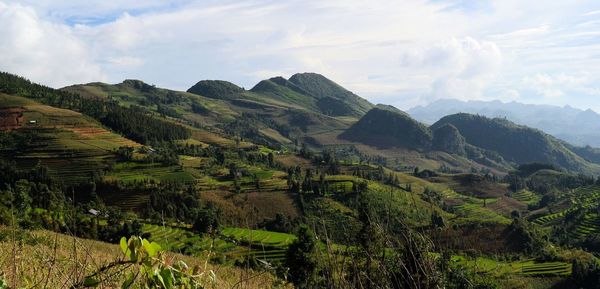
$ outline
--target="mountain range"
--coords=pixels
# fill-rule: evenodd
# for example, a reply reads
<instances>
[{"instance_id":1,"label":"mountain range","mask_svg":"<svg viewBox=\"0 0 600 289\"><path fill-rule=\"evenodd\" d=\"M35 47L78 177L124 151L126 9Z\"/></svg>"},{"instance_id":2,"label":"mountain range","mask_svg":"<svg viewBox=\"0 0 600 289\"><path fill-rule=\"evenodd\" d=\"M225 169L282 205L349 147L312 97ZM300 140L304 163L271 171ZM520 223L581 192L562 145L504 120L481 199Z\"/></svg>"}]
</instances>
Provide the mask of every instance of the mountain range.
<instances>
[{"instance_id":1,"label":"mountain range","mask_svg":"<svg viewBox=\"0 0 600 289\"><path fill-rule=\"evenodd\" d=\"M351 148L368 158L383 160L386 166L406 169L416 167L434 170L443 168L458 172L484 170L504 174L523 164L536 162L547 163L566 170L588 174L600 175L600 151L564 141L541 130L512 122L504 118L489 118L484 116L464 113L445 115L436 120L429 115L426 108L415 108L409 112L426 121L420 122L407 113L388 105L375 105L321 75L314 73L298 73L289 78L275 77L261 81L249 90L223 80L202 80L192 86L186 92L159 88L139 80L126 80L119 84L93 83L69 86L52 92L78 98L77 103L94 102L106 103L130 111L115 113L113 117L127 113L145 118L159 129L170 126L183 127L197 141L216 144L236 141L243 144L259 144L281 150L298 149L301 145L317 150L341 150ZM133 123L123 120L118 123L94 112L92 116L98 119L109 128L142 143L157 138L156 134L145 132L131 132ZM9 94L20 91L9 86L26 80L10 74L3 74L0 91ZM31 97L43 103L66 108L74 107L63 100L55 104L50 96L31 93ZM170 139L189 135L173 128L163 133ZM432 114L442 111L443 101L433 104ZM594 112L582 112L583 116L594 117ZM561 108L541 107L548 110Z\"/></svg>"},{"instance_id":2,"label":"mountain range","mask_svg":"<svg viewBox=\"0 0 600 289\"><path fill-rule=\"evenodd\" d=\"M453 99L441 99L424 106L419 106L409 109L408 113L419 121L431 124L446 115L458 113L466 113L477 114L493 118L505 118L516 123L536 128L575 145L582 146L600 147L600 115L591 109L583 110L567 106L562 107L549 105L526 104L515 102L503 102L498 100L490 101L464 101Z\"/></svg>"}]
</instances>

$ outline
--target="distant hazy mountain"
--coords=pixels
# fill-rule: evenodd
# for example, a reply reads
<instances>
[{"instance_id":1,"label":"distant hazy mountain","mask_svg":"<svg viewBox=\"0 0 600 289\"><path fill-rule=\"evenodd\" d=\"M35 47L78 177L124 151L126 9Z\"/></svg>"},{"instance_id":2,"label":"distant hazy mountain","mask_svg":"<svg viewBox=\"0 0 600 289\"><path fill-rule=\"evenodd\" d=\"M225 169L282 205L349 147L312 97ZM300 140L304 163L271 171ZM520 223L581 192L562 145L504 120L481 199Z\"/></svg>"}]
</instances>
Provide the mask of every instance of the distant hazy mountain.
<instances>
[{"instance_id":1,"label":"distant hazy mountain","mask_svg":"<svg viewBox=\"0 0 600 289\"><path fill-rule=\"evenodd\" d=\"M425 123L432 124L444 116L461 112L473 114L479 114L484 116L505 118L513 122L536 128L575 145L600 147L600 114L590 110L582 110L567 106L563 107L547 105L537 105L514 102L505 103L500 101L462 101L450 99L446 99L437 101L425 106L418 106L409 110L409 114L416 119Z\"/></svg>"}]
</instances>

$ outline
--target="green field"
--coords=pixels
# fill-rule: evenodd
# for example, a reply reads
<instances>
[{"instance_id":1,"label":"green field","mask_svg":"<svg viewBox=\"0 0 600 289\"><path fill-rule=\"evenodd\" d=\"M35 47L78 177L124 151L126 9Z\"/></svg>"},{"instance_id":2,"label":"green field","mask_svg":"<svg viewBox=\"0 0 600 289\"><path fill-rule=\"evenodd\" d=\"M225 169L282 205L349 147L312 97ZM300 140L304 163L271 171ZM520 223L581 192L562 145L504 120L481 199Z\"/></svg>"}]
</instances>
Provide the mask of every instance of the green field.
<instances>
[{"instance_id":1,"label":"green field","mask_svg":"<svg viewBox=\"0 0 600 289\"><path fill-rule=\"evenodd\" d=\"M537 262L533 260L526 260L511 262L503 262L481 257L473 259L466 258L462 256L455 256L451 259L457 264L473 269L475 272L489 274L498 277L503 277L513 275L538 276L566 276L571 274L571 264L564 262Z\"/></svg>"},{"instance_id":2,"label":"green field","mask_svg":"<svg viewBox=\"0 0 600 289\"><path fill-rule=\"evenodd\" d=\"M185 228L147 224L143 224L142 233L151 233L150 239L160 244L165 248L170 251L190 254L195 255L201 255L206 254L210 251L213 256L222 256L227 260L243 260L246 258L251 257L272 262L280 261L284 259L287 246L295 239L295 235L261 230L253 230L241 228L223 228L220 236L214 239L207 237L201 237Z\"/></svg>"},{"instance_id":3,"label":"green field","mask_svg":"<svg viewBox=\"0 0 600 289\"><path fill-rule=\"evenodd\" d=\"M514 193L511 197L526 204L534 204L538 202L541 198L541 196L537 195L534 193L528 190L521 190L521 191Z\"/></svg>"},{"instance_id":4,"label":"green field","mask_svg":"<svg viewBox=\"0 0 600 289\"><path fill-rule=\"evenodd\" d=\"M159 163L149 163L127 162L117 163L112 170L106 176L106 180L117 180L125 182L132 182L146 180L152 180L157 182L174 181L180 181L189 182L194 181L194 177L187 171L179 166L165 166Z\"/></svg>"},{"instance_id":5,"label":"green field","mask_svg":"<svg viewBox=\"0 0 600 289\"><path fill-rule=\"evenodd\" d=\"M492 204L497 201L494 198L482 199L474 197L462 195L457 193L449 189L442 192L442 195L446 201L459 203L452 206L454 213L457 217L455 221L460 223L471 222L483 222L504 224L508 224L512 221L504 216L499 214L486 206Z\"/></svg>"}]
</instances>

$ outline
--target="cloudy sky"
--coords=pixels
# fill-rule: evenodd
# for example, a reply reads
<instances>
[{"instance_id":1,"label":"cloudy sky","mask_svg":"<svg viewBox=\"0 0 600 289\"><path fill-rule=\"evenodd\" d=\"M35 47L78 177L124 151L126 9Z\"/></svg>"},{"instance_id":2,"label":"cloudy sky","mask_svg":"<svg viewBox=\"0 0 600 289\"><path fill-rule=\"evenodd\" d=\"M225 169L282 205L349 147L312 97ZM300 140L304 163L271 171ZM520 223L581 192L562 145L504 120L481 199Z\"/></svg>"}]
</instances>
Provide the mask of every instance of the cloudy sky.
<instances>
[{"instance_id":1,"label":"cloudy sky","mask_svg":"<svg viewBox=\"0 0 600 289\"><path fill-rule=\"evenodd\" d=\"M568 105L600 111L600 1L442 0L397 0L393 1L335 0L250 0L246 1L136 0L28 0L14 1L0 0L0 70L15 73L54 87L97 81L116 83L128 78L140 79L161 87L184 90L202 79L226 79L249 89L259 80L279 75L288 77L297 72L318 72L373 102L391 104L403 109L442 98L515 100L520 102Z\"/></svg>"}]
</instances>

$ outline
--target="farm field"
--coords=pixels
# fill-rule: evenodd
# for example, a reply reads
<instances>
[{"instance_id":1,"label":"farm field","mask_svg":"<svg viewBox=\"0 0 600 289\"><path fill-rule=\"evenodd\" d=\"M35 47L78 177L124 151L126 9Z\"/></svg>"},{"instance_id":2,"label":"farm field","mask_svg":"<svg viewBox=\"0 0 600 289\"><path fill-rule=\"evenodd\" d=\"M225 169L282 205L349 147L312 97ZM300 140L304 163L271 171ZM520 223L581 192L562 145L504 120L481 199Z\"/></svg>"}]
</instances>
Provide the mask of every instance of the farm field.
<instances>
[{"instance_id":1,"label":"farm field","mask_svg":"<svg viewBox=\"0 0 600 289\"><path fill-rule=\"evenodd\" d=\"M442 192L444 199L450 204L453 209L453 213L457 216L455 222L487 222L503 224L508 224L512 221L510 219L496 212L487 206L492 205L498 200L495 198L482 199L474 197L461 195L451 190L446 190Z\"/></svg>"},{"instance_id":2,"label":"farm field","mask_svg":"<svg viewBox=\"0 0 600 289\"><path fill-rule=\"evenodd\" d=\"M179 166L166 166L159 163L124 162L121 162L116 164L110 172L106 174L105 178L110 181L114 180L117 181L127 182L146 181L165 182L177 180L177 181L190 182L194 181L194 178L191 173Z\"/></svg>"},{"instance_id":3,"label":"farm field","mask_svg":"<svg viewBox=\"0 0 600 289\"><path fill-rule=\"evenodd\" d=\"M166 249L174 252L190 254L200 256L204 256L209 253L218 258L222 258L226 261L244 260L250 257L265 260L271 262L278 262L284 260L287 247L295 238L295 235L261 230L255 230L240 228L226 228L222 229L220 235L213 239L209 237L200 237L187 229L168 226L164 226L149 224L143 224L142 232L151 234L150 239L160 244Z\"/></svg>"},{"instance_id":4,"label":"farm field","mask_svg":"<svg viewBox=\"0 0 600 289\"><path fill-rule=\"evenodd\" d=\"M455 256L451 259L455 263L472 269L478 272L492 275L496 277L505 277L510 275L539 276L563 276L571 274L571 264L564 262L537 262L533 260L527 260L511 262L501 262L486 258L480 257L473 259L466 258L462 256Z\"/></svg>"},{"instance_id":5,"label":"farm field","mask_svg":"<svg viewBox=\"0 0 600 289\"><path fill-rule=\"evenodd\" d=\"M58 177L66 184L71 184L85 182L91 179L105 169L108 161L114 159L114 151L120 146L140 146L138 144L107 130L94 120L77 112L39 104L34 101L20 97L3 95L0 99L0 107L20 107L23 111L22 121L13 132L19 134L30 134L34 136L26 147L22 147L17 151L8 156L17 162L17 166L21 168L31 168L38 164L48 167L50 175Z\"/></svg>"}]
</instances>

